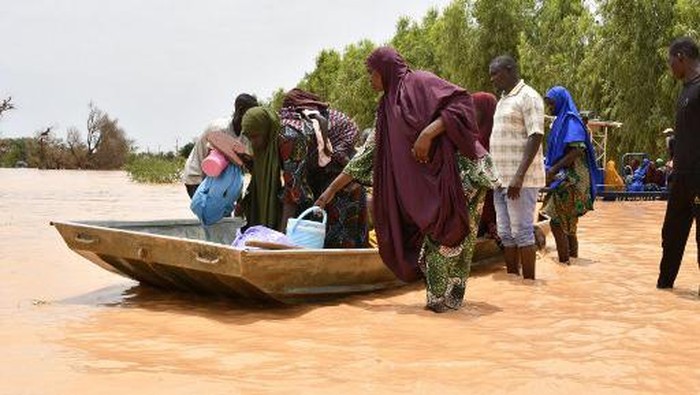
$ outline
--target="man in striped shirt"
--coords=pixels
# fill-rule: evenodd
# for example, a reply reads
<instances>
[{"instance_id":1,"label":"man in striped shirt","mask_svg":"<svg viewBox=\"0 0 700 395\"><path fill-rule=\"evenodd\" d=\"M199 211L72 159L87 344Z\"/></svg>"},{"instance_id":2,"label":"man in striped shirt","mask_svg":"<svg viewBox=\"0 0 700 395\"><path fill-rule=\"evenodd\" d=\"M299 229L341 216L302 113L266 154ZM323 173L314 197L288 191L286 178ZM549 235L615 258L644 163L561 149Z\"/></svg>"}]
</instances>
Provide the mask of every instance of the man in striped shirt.
<instances>
[{"instance_id":1,"label":"man in striped shirt","mask_svg":"<svg viewBox=\"0 0 700 395\"><path fill-rule=\"evenodd\" d=\"M250 143L248 139L241 134L241 119L247 110L258 105L257 98L249 94L244 93L237 96L234 103L234 112L232 117L215 119L209 124L205 130L198 138L186 161L183 171L182 180L185 185L189 197L192 198L197 189L202 182L206 175L204 173L201 166L204 159L209 153L210 149L205 137L207 133L217 131L226 133L234 137L245 144L250 149Z\"/></svg>"},{"instance_id":2,"label":"man in striped shirt","mask_svg":"<svg viewBox=\"0 0 700 395\"><path fill-rule=\"evenodd\" d=\"M511 56L499 56L492 61L489 67L490 79L501 96L496 108L490 146L492 159L501 177L501 187L494 191L494 200L497 217L498 232L505 249L504 253L508 273L519 274L519 266L522 266L522 277L535 280L535 271L536 249L534 233L534 219L539 189L545 186L545 174L542 150L542 141L544 133L544 105L542 97L520 78L517 64Z\"/></svg>"}]
</instances>

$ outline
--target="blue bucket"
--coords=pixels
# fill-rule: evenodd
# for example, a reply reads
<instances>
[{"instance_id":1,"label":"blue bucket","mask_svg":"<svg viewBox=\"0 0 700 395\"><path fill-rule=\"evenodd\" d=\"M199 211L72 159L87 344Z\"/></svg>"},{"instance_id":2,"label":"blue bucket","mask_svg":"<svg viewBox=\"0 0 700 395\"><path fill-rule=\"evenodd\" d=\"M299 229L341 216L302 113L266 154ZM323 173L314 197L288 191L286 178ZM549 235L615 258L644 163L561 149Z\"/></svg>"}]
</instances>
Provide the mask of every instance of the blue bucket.
<instances>
[{"instance_id":1,"label":"blue bucket","mask_svg":"<svg viewBox=\"0 0 700 395\"><path fill-rule=\"evenodd\" d=\"M327 214L323 209L317 206L313 206L306 210L297 218L290 218L287 223L286 234L294 244L305 248L316 249L322 249L324 244L326 229ZM302 219L314 212L318 212L322 214L323 218L322 222L308 220Z\"/></svg>"}]
</instances>

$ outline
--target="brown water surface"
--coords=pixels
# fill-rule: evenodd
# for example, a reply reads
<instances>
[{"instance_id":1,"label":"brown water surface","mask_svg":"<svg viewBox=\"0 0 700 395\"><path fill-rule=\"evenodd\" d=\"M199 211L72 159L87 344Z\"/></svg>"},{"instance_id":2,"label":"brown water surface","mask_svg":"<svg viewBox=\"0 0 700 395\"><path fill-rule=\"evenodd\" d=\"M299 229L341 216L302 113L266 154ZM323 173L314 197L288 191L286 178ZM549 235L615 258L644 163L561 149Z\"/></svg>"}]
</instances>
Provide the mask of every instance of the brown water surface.
<instances>
[{"instance_id":1,"label":"brown water surface","mask_svg":"<svg viewBox=\"0 0 700 395\"><path fill-rule=\"evenodd\" d=\"M424 294L420 284L389 292L351 297L332 302L284 307L274 307L160 292L104 271L68 249L49 220L111 219L138 220L192 217L182 185L154 186L131 183L123 172L42 171L0 169L0 339L3 351L0 366L0 394L220 394L274 392L281 393L527 393L537 394L606 393L615 394L700 393L700 304L696 246L689 244L676 287L671 293L654 289L660 252L660 230L665 204L658 202L597 203L596 211L583 218L580 228L581 257L570 268L556 264L551 237L549 250L539 258L536 283L509 278L499 266L477 270L470 280L466 306L458 312L438 316L423 310Z\"/></svg>"}]
</instances>

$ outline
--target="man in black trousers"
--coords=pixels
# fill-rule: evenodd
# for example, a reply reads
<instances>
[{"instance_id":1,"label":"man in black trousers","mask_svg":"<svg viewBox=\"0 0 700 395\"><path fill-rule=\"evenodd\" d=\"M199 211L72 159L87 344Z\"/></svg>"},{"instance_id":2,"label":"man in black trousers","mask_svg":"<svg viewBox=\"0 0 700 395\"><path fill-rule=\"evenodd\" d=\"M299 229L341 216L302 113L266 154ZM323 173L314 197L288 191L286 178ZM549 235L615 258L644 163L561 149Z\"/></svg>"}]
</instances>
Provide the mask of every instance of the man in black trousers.
<instances>
[{"instance_id":1,"label":"man in black trousers","mask_svg":"<svg viewBox=\"0 0 700 395\"><path fill-rule=\"evenodd\" d=\"M691 38L683 37L673 41L669 48L668 57L669 66L674 77L683 82L683 88L677 103L674 152L673 150L673 174L674 180L667 205L662 232L662 242L663 252L657 284L657 288L662 289L672 288L678 273L693 220L696 219L696 241L700 247L700 59L698 45ZM700 255L697 260L700 266Z\"/></svg>"}]
</instances>

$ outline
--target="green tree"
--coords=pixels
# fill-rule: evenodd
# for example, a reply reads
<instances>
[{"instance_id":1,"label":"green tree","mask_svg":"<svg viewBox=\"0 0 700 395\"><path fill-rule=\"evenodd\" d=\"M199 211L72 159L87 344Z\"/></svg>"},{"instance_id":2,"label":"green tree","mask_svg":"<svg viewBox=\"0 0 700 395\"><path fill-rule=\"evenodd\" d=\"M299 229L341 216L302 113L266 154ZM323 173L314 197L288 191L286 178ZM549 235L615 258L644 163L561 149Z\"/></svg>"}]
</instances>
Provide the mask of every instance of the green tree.
<instances>
[{"instance_id":1,"label":"green tree","mask_svg":"<svg viewBox=\"0 0 700 395\"><path fill-rule=\"evenodd\" d=\"M561 85L567 88L581 107L580 101L582 86L579 79L579 67L585 58L594 36L594 17L582 0L549 0L537 4L534 10L534 17L525 30L521 38L519 49L521 72L531 86L540 92L545 92L549 88L555 85Z\"/></svg>"},{"instance_id":2,"label":"green tree","mask_svg":"<svg viewBox=\"0 0 700 395\"><path fill-rule=\"evenodd\" d=\"M583 101L604 117L622 122L624 126L619 132L613 133L607 145L613 149L608 154L618 158L623 152L642 151L658 154L662 152L663 142L658 132L672 124L674 96L673 88L669 88L669 81L666 58L667 45L671 41L675 15L673 2L661 0L604 0L598 5L602 24L597 33L594 45L590 47L580 73Z\"/></svg>"},{"instance_id":3,"label":"green tree","mask_svg":"<svg viewBox=\"0 0 700 395\"><path fill-rule=\"evenodd\" d=\"M22 163L26 166L28 165L31 158L30 152L35 143L33 138L23 137L25 138L13 138L0 140L0 167L14 167Z\"/></svg>"},{"instance_id":4,"label":"green tree","mask_svg":"<svg viewBox=\"0 0 700 395\"><path fill-rule=\"evenodd\" d=\"M471 54L471 61L464 65L467 72L473 76L472 86L474 90L482 90L487 91L493 89L488 73L488 66L493 58L500 55L508 54L518 58L518 47L521 35L531 16L534 0L474 0L469 7L477 26L474 33L475 39L474 44L469 46Z\"/></svg>"},{"instance_id":5,"label":"green tree","mask_svg":"<svg viewBox=\"0 0 700 395\"><path fill-rule=\"evenodd\" d=\"M411 20L410 18L404 17L398 21L395 34L391 41L391 45L399 51L409 65L414 68L431 71L437 74L441 74L442 70L441 65L436 56L436 43L438 40L438 22L440 17L438 10L432 7L426 14L420 23Z\"/></svg>"},{"instance_id":6,"label":"green tree","mask_svg":"<svg viewBox=\"0 0 700 395\"><path fill-rule=\"evenodd\" d=\"M278 88L272 95L270 99L267 101L266 105L273 109L273 110L278 111L281 109L282 105L286 93L283 88Z\"/></svg>"},{"instance_id":7,"label":"green tree","mask_svg":"<svg viewBox=\"0 0 700 395\"><path fill-rule=\"evenodd\" d=\"M188 158L195 144L194 142L189 142L181 147L178 151L178 155L183 158Z\"/></svg>"},{"instance_id":8,"label":"green tree","mask_svg":"<svg viewBox=\"0 0 700 395\"><path fill-rule=\"evenodd\" d=\"M351 44L345 48L338 72L335 88L329 99L332 105L352 117L361 129L374 126L377 93L372 90L365 64L367 57L376 47L370 40L364 40L355 44Z\"/></svg>"},{"instance_id":9,"label":"green tree","mask_svg":"<svg viewBox=\"0 0 700 395\"><path fill-rule=\"evenodd\" d=\"M341 63L341 54L334 50L325 49L317 56L315 68L311 73L307 73L299 85L300 88L318 95L325 100L330 100L336 88L337 84L338 75Z\"/></svg>"},{"instance_id":10,"label":"green tree","mask_svg":"<svg viewBox=\"0 0 700 395\"><path fill-rule=\"evenodd\" d=\"M663 151L663 141L657 132L673 124L674 106L680 84L669 76L666 61L667 47L673 37L684 35L700 38L700 0L454 0L441 11L432 8L421 19L400 18L390 44L398 49L412 68L428 70L471 91L493 90L488 74L488 65L494 57L503 54L511 54L519 60L523 77L541 93L554 84L564 85L572 92L580 108L592 110L603 118L623 122L624 128L611 134L608 155L614 157L630 151L643 151L655 154ZM321 95L335 106L354 117L362 128L373 124L377 96L371 89L366 76L365 59L375 45L368 40L348 46L342 53L326 49L317 56L315 69L306 75L300 86Z\"/></svg>"},{"instance_id":11,"label":"green tree","mask_svg":"<svg viewBox=\"0 0 700 395\"><path fill-rule=\"evenodd\" d=\"M474 62L472 48L475 44L476 27L472 24L470 14L470 3L466 0L455 0L445 8L442 14L435 24L433 37L436 58L440 64L439 72L440 76L469 90L473 90L477 83L477 78L470 72L470 68L465 66Z\"/></svg>"},{"instance_id":12,"label":"green tree","mask_svg":"<svg viewBox=\"0 0 700 395\"><path fill-rule=\"evenodd\" d=\"M674 36L688 36L692 37L697 41L700 37L700 0L676 0L676 5L675 9L676 17L676 22L674 30Z\"/></svg>"}]
</instances>

